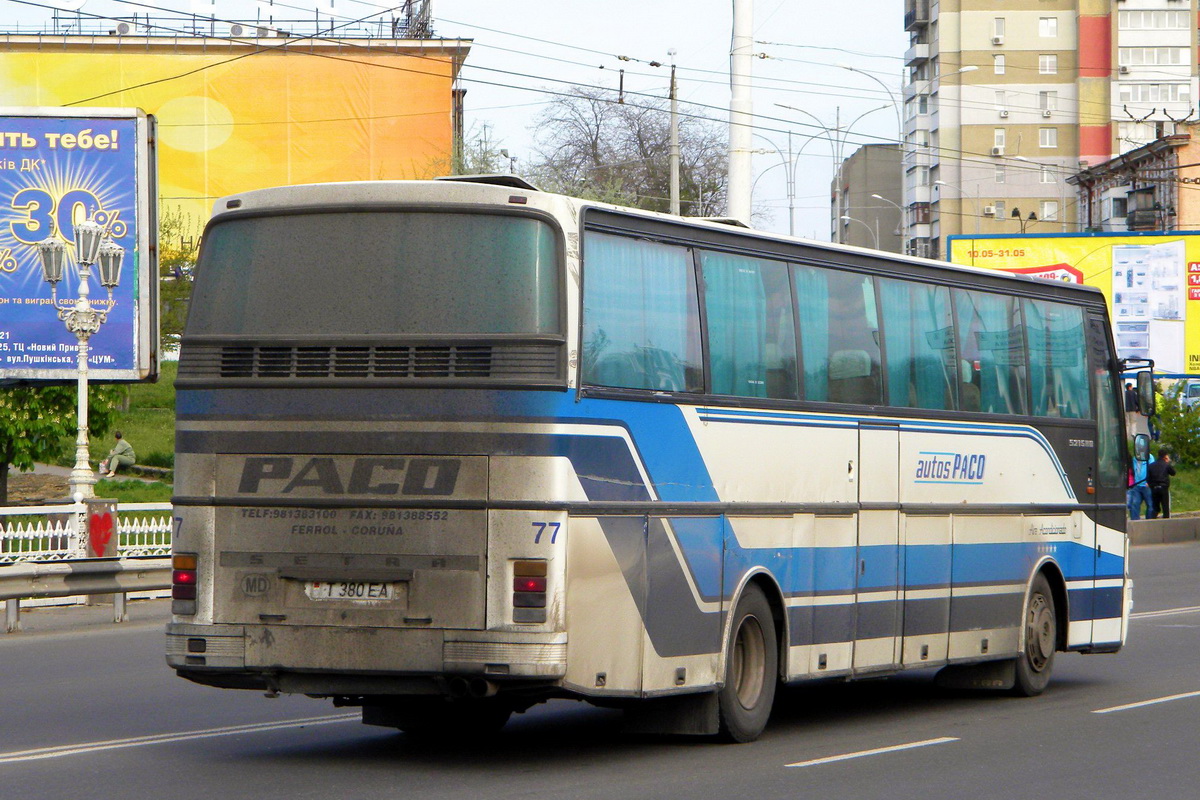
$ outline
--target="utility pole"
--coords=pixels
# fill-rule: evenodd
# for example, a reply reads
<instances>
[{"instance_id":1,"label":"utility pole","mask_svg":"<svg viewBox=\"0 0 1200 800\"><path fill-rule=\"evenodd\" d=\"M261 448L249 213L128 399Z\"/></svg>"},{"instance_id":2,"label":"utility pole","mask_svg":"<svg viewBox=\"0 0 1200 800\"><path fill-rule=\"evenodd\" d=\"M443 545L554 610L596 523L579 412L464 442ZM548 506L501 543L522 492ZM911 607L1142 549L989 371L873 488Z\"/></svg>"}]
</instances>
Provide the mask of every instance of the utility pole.
<instances>
[{"instance_id":1,"label":"utility pole","mask_svg":"<svg viewBox=\"0 0 1200 800\"><path fill-rule=\"evenodd\" d=\"M751 215L752 143L752 126L753 122L751 82L752 46L752 0L733 0L733 36L731 54L731 86L727 215L749 225Z\"/></svg>"},{"instance_id":2,"label":"utility pole","mask_svg":"<svg viewBox=\"0 0 1200 800\"><path fill-rule=\"evenodd\" d=\"M670 204L670 212L675 215L680 215L680 155L678 121L678 105L676 77L676 66L674 60L676 50L672 49L667 52L672 58L670 77L670 149L669 153L670 171L670 184L669 188Z\"/></svg>"}]
</instances>

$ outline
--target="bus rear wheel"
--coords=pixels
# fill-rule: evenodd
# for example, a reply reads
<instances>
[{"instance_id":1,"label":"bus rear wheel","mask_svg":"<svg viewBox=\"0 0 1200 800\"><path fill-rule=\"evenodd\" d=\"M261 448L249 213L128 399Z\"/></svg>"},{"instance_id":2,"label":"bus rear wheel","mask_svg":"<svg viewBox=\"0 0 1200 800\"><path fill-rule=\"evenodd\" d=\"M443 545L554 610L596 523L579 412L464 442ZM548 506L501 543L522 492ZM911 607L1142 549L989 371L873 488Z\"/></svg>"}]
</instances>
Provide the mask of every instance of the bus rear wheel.
<instances>
[{"instance_id":1,"label":"bus rear wheel","mask_svg":"<svg viewBox=\"0 0 1200 800\"><path fill-rule=\"evenodd\" d=\"M720 737L728 741L747 742L757 739L764 729L769 718L776 690L778 665L778 645L775 625L770 606L760 588L751 583L744 591L736 607L726 654L725 684L718 695Z\"/></svg>"},{"instance_id":2,"label":"bus rear wheel","mask_svg":"<svg viewBox=\"0 0 1200 800\"><path fill-rule=\"evenodd\" d=\"M1038 573L1031 584L1023 622L1024 648L1017 660L1014 693L1023 696L1036 696L1044 691L1050 680L1058 638L1057 619L1053 596L1049 582L1043 573Z\"/></svg>"}]
</instances>

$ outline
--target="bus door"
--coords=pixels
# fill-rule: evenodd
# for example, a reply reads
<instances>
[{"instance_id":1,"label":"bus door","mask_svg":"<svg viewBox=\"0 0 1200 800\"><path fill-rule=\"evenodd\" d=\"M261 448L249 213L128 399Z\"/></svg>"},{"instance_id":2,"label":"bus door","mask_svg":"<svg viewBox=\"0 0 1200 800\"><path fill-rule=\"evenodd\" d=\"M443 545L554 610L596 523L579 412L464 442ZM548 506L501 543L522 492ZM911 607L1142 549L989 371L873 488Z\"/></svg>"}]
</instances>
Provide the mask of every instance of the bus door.
<instances>
[{"instance_id":1,"label":"bus door","mask_svg":"<svg viewBox=\"0 0 1200 800\"><path fill-rule=\"evenodd\" d=\"M856 671L891 667L900 663L903 624L902 601L903 576L901 567L899 523L899 430L897 423L865 422L860 425L859 446L859 505L856 590L856 629L853 665Z\"/></svg>"}]
</instances>

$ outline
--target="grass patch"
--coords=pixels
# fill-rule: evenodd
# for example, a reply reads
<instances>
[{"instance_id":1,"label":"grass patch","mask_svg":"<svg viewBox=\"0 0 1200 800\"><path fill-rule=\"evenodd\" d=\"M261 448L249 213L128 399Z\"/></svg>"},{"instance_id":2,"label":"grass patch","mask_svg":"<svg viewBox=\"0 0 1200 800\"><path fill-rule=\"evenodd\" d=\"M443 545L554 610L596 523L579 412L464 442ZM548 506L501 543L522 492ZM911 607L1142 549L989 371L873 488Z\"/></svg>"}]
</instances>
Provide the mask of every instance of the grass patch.
<instances>
[{"instance_id":1,"label":"grass patch","mask_svg":"<svg viewBox=\"0 0 1200 800\"><path fill-rule=\"evenodd\" d=\"M100 480L95 487L95 492L97 497L116 499L122 503L147 503L170 502L173 490L172 485L164 482L150 482L127 480Z\"/></svg>"},{"instance_id":2,"label":"grass patch","mask_svg":"<svg viewBox=\"0 0 1200 800\"><path fill-rule=\"evenodd\" d=\"M173 468L175 441L175 396L174 383L178 366L177 362L163 362L157 383L132 384L126 387L128 410L118 412L111 430L102 437L89 437L90 458L94 466L103 460L114 444L112 430L121 430L124 437L133 447L137 457L137 464ZM61 455L57 462L61 466L73 466L75 436L64 437L61 446Z\"/></svg>"}]
</instances>

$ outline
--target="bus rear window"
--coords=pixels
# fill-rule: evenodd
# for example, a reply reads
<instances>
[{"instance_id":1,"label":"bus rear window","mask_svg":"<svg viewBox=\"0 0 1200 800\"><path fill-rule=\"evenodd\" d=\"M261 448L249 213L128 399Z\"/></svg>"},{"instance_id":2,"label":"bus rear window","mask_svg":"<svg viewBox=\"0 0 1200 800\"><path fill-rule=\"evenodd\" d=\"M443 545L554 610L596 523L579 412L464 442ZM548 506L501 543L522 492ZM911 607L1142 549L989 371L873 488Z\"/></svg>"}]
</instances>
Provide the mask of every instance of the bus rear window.
<instances>
[{"instance_id":1,"label":"bus rear window","mask_svg":"<svg viewBox=\"0 0 1200 800\"><path fill-rule=\"evenodd\" d=\"M213 225L205 237L187 328L188 335L238 334L251 336L560 334L558 247L553 229L541 220L505 215L396 211L333 211L233 219Z\"/></svg>"}]
</instances>

